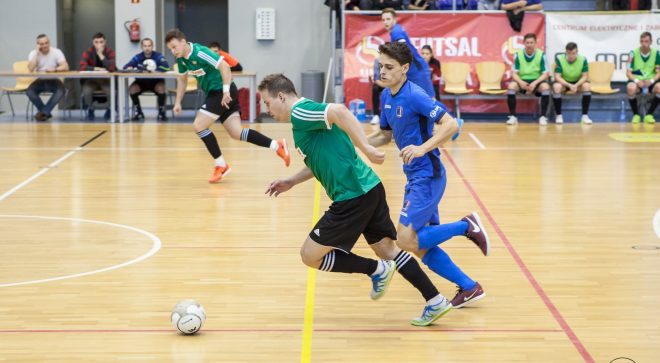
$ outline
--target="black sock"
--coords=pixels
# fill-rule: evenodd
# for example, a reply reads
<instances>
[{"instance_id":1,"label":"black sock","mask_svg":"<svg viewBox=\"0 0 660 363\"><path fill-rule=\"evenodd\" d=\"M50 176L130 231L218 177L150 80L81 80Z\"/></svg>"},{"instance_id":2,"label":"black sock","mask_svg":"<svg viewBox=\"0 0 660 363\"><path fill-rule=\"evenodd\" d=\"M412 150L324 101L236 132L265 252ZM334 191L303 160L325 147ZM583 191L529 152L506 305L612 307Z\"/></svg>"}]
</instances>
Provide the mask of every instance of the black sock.
<instances>
[{"instance_id":1,"label":"black sock","mask_svg":"<svg viewBox=\"0 0 660 363\"><path fill-rule=\"evenodd\" d=\"M324 256L319 270L329 272L356 273L361 273L369 275L373 274L376 270L378 266L378 261L362 257L352 253L347 254L343 252L333 250Z\"/></svg>"},{"instance_id":2,"label":"black sock","mask_svg":"<svg viewBox=\"0 0 660 363\"><path fill-rule=\"evenodd\" d=\"M557 115L561 115L562 113L562 98L560 97L553 97L553 102L555 110L555 112Z\"/></svg>"},{"instance_id":3,"label":"black sock","mask_svg":"<svg viewBox=\"0 0 660 363\"><path fill-rule=\"evenodd\" d=\"M134 106L136 107L136 113L142 113L142 111L139 99L139 95L137 94L131 94L130 96Z\"/></svg>"},{"instance_id":4,"label":"black sock","mask_svg":"<svg viewBox=\"0 0 660 363\"><path fill-rule=\"evenodd\" d=\"M584 93L582 99L582 114L587 116L589 108L591 99L591 93Z\"/></svg>"},{"instance_id":5,"label":"black sock","mask_svg":"<svg viewBox=\"0 0 660 363\"><path fill-rule=\"evenodd\" d=\"M165 103L166 99L166 94L157 94L157 102L159 109L159 111L164 110Z\"/></svg>"},{"instance_id":6,"label":"black sock","mask_svg":"<svg viewBox=\"0 0 660 363\"><path fill-rule=\"evenodd\" d=\"M510 115L515 116L516 114L516 98L515 94L508 94L507 98L508 108L509 106Z\"/></svg>"},{"instance_id":7,"label":"black sock","mask_svg":"<svg viewBox=\"0 0 660 363\"><path fill-rule=\"evenodd\" d=\"M549 105L549 95L542 95L541 98L541 116L546 116L548 107Z\"/></svg>"},{"instance_id":8,"label":"black sock","mask_svg":"<svg viewBox=\"0 0 660 363\"><path fill-rule=\"evenodd\" d=\"M439 294L438 290L433 284L427 275L420 267L416 259L409 253L402 250L395 258L397 270L400 274L420 292L427 302Z\"/></svg>"},{"instance_id":9,"label":"black sock","mask_svg":"<svg viewBox=\"0 0 660 363\"><path fill-rule=\"evenodd\" d=\"M216 138L212 131L208 128L197 133L202 140L206 146L213 159L216 159L222 155L221 151Z\"/></svg>"},{"instance_id":10,"label":"black sock","mask_svg":"<svg viewBox=\"0 0 660 363\"><path fill-rule=\"evenodd\" d=\"M654 98L653 99L652 103L646 114L649 115L653 115L657 107L660 102L660 94L656 94Z\"/></svg>"},{"instance_id":11,"label":"black sock","mask_svg":"<svg viewBox=\"0 0 660 363\"><path fill-rule=\"evenodd\" d=\"M271 144L272 140L266 136L254 130L248 128L244 128L241 133L240 138L241 141L245 141L262 147L269 148Z\"/></svg>"},{"instance_id":12,"label":"black sock","mask_svg":"<svg viewBox=\"0 0 660 363\"><path fill-rule=\"evenodd\" d=\"M631 98L629 98L629 101L633 115L639 115L639 111L638 107L637 98L635 97Z\"/></svg>"}]
</instances>

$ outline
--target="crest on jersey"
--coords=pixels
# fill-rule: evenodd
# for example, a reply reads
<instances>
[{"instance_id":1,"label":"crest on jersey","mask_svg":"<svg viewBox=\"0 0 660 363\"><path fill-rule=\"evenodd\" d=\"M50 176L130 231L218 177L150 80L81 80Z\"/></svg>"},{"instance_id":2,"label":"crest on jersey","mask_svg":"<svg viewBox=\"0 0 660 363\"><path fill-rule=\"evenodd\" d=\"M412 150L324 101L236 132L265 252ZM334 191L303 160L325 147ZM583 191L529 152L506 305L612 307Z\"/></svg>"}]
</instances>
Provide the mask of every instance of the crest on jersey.
<instances>
[{"instance_id":1,"label":"crest on jersey","mask_svg":"<svg viewBox=\"0 0 660 363\"><path fill-rule=\"evenodd\" d=\"M396 114L397 118L402 118L403 114L403 107L401 106L397 106L396 110Z\"/></svg>"},{"instance_id":2,"label":"crest on jersey","mask_svg":"<svg viewBox=\"0 0 660 363\"><path fill-rule=\"evenodd\" d=\"M192 62L193 65L196 65L197 63L194 59Z\"/></svg>"}]
</instances>

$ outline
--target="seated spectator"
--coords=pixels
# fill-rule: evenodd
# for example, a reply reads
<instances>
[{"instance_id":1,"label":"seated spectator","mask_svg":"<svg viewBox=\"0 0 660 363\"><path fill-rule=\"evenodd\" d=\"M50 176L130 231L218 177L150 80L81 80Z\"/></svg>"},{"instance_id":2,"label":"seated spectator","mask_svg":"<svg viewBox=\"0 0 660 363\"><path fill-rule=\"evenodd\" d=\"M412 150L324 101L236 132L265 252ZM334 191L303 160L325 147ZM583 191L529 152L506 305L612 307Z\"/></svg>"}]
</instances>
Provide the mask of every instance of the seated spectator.
<instances>
[{"instance_id":1,"label":"seated spectator","mask_svg":"<svg viewBox=\"0 0 660 363\"><path fill-rule=\"evenodd\" d=\"M483 11L490 10L498 10L500 7L500 0L478 0L477 6L477 10Z\"/></svg>"},{"instance_id":2,"label":"seated spectator","mask_svg":"<svg viewBox=\"0 0 660 363\"><path fill-rule=\"evenodd\" d=\"M432 0L403 0L403 3L402 8L405 10L431 10L433 9L432 4Z\"/></svg>"},{"instance_id":3,"label":"seated spectator","mask_svg":"<svg viewBox=\"0 0 660 363\"><path fill-rule=\"evenodd\" d=\"M508 95L507 99L510 112L510 116L506 122L507 125L514 125L518 122L516 114L516 93L529 94L533 94L541 98L541 115L539 119L539 124L543 126L547 125L547 119L546 115L549 104L550 87L547 81L549 77L546 67L545 53L536 47L537 36L533 33L529 33L524 36L524 49L519 50L515 55L512 79L508 86Z\"/></svg>"},{"instance_id":4,"label":"seated spectator","mask_svg":"<svg viewBox=\"0 0 660 363\"><path fill-rule=\"evenodd\" d=\"M209 43L209 49L215 53L219 56L223 58L223 59L230 67L231 71L235 72L239 72L243 71L243 68L236 58L235 58L228 53L222 50L220 43L216 41Z\"/></svg>"},{"instance_id":5,"label":"seated spectator","mask_svg":"<svg viewBox=\"0 0 660 363\"><path fill-rule=\"evenodd\" d=\"M454 0L435 0L433 6L434 10L453 10L454 8ZM456 0L456 10L463 10L464 2L463 0Z\"/></svg>"},{"instance_id":6,"label":"seated spectator","mask_svg":"<svg viewBox=\"0 0 660 363\"><path fill-rule=\"evenodd\" d=\"M421 55L426 61L429 65L431 72L431 78L433 86L435 92L435 96L438 101L440 100L440 92L439 94L441 75L441 66L439 60L433 57L433 52L432 48L428 45L423 45Z\"/></svg>"},{"instance_id":7,"label":"seated spectator","mask_svg":"<svg viewBox=\"0 0 660 363\"><path fill-rule=\"evenodd\" d=\"M357 11L361 10L359 6L360 6L360 1L358 0L344 0L344 6L345 10L352 11Z\"/></svg>"},{"instance_id":8,"label":"seated spectator","mask_svg":"<svg viewBox=\"0 0 660 363\"><path fill-rule=\"evenodd\" d=\"M105 35L99 32L93 36L93 45L86 50L83 54L80 63L80 71L107 71L112 72L116 71L115 57L115 52L106 46L106 40ZM109 101L110 97L110 79L84 79L82 85L83 100L88 110L88 119L92 120L95 118L93 106L93 92L101 90ZM104 117L105 121L110 119L110 109L108 108L105 113Z\"/></svg>"},{"instance_id":9,"label":"seated spectator","mask_svg":"<svg viewBox=\"0 0 660 363\"><path fill-rule=\"evenodd\" d=\"M640 117L638 104L636 96L641 92L654 95L652 102L644 118L644 122L651 124L656 123L653 114L660 103L660 52L652 47L652 35L648 32L643 32L640 37L640 46L630 53L630 61L628 65L627 74L629 81L627 87L627 92L631 109L633 113L632 123L639 123L641 119Z\"/></svg>"},{"instance_id":10,"label":"seated spectator","mask_svg":"<svg viewBox=\"0 0 660 363\"><path fill-rule=\"evenodd\" d=\"M141 108L139 97L140 94L146 91L152 92L157 95L158 111L158 120L165 121L167 120L165 109L166 91L164 78L138 78L129 86L129 93L135 108L135 113L132 118L133 121L144 120L144 114ZM164 72L169 70L169 65L163 54L153 50L153 40L149 38L144 38L141 42L142 52L134 56L122 69L134 69L146 71L151 71Z\"/></svg>"},{"instance_id":11,"label":"seated spectator","mask_svg":"<svg viewBox=\"0 0 660 363\"><path fill-rule=\"evenodd\" d=\"M372 3L371 10L383 10L389 8L398 9L402 9L403 1L404 0L371 0Z\"/></svg>"},{"instance_id":12,"label":"seated spectator","mask_svg":"<svg viewBox=\"0 0 660 363\"><path fill-rule=\"evenodd\" d=\"M578 48L575 42L570 42L565 46L566 54L558 54L555 58L555 82L553 85L553 101L556 114L556 124L563 124L562 107L562 92L574 94L579 91L583 92L582 99L582 113L581 122L585 124L592 124L592 120L588 117L588 112L591 99L591 89L588 80L588 62L584 56L578 54Z\"/></svg>"},{"instance_id":13,"label":"seated spectator","mask_svg":"<svg viewBox=\"0 0 660 363\"><path fill-rule=\"evenodd\" d=\"M65 94L65 87L61 80L57 79L37 79L31 83L26 92L29 99L34 104L38 111L35 116L36 121L45 121L52 117L52 110ZM45 34L39 34L36 40L37 45L35 50L31 51L28 57L28 69L32 72L48 72L69 71L69 66L62 52L57 48L50 46L49 39ZM40 94L46 92L53 93L45 106L41 99Z\"/></svg>"},{"instance_id":14,"label":"seated spectator","mask_svg":"<svg viewBox=\"0 0 660 363\"><path fill-rule=\"evenodd\" d=\"M526 11L539 11L543 10L542 0L501 0L501 10L511 11L515 14Z\"/></svg>"}]
</instances>

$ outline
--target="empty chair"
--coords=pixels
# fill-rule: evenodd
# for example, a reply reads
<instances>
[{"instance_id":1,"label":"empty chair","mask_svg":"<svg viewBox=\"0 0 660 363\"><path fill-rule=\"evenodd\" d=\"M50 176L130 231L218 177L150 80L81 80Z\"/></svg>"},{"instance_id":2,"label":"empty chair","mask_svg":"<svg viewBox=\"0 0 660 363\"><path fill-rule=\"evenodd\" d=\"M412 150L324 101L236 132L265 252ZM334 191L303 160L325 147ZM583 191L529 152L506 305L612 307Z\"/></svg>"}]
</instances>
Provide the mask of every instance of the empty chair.
<instances>
[{"instance_id":1,"label":"empty chair","mask_svg":"<svg viewBox=\"0 0 660 363\"><path fill-rule=\"evenodd\" d=\"M604 62L589 62L589 71L588 73L591 84L591 91L595 93L604 94L611 94L619 92L619 89L611 89L611 81L615 67L614 63Z\"/></svg>"},{"instance_id":2,"label":"empty chair","mask_svg":"<svg viewBox=\"0 0 660 363\"><path fill-rule=\"evenodd\" d=\"M503 94L507 92L507 90L501 88L501 83L505 70L505 65L503 62L489 61L476 63L476 69L480 84L479 92L486 94Z\"/></svg>"},{"instance_id":3,"label":"empty chair","mask_svg":"<svg viewBox=\"0 0 660 363\"><path fill-rule=\"evenodd\" d=\"M30 77L16 77L16 84L12 87L2 87L2 94L0 94L0 101L5 94L6 94L9 102L12 116L16 116L11 98L11 94L26 94L27 89L34 80L34 78ZM28 61L19 61L14 63L13 64L13 73L31 73L28 67ZM26 107L26 118L27 116L30 103L29 101Z\"/></svg>"},{"instance_id":4,"label":"empty chair","mask_svg":"<svg viewBox=\"0 0 660 363\"><path fill-rule=\"evenodd\" d=\"M470 90L466 88L466 83L470 68L469 64L461 62L444 62L441 66L443 75L445 82L445 92L453 94L465 94L470 93Z\"/></svg>"}]
</instances>

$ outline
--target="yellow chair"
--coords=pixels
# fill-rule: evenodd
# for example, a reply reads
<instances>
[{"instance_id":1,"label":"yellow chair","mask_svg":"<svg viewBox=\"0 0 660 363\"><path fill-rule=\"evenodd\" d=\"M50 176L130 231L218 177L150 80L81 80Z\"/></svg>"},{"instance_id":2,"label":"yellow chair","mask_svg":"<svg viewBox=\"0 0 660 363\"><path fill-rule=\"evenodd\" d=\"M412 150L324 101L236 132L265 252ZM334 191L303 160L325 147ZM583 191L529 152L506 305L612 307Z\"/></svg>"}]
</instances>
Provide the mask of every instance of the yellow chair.
<instances>
[{"instance_id":1,"label":"yellow chair","mask_svg":"<svg viewBox=\"0 0 660 363\"><path fill-rule=\"evenodd\" d=\"M202 102L202 98L203 92L199 89L197 79L192 76L188 76L187 81L185 92L186 94L190 94L194 93L196 97L195 100L195 109L201 107ZM169 100L171 105L175 105L171 96L176 95L176 89L168 89ZM172 68L174 72L178 73L178 64L175 63Z\"/></svg>"},{"instance_id":2,"label":"yellow chair","mask_svg":"<svg viewBox=\"0 0 660 363\"><path fill-rule=\"evenodd\" d=\"M615 66L613 63L605 62L589 62L589 80L591 84L591 91L595 93L602 94L613 94L619 92L619 89L611 89L611 81Z\"/></svg>"},{"instance_id":3,"label":"yellow chair","mask_svg":"<svg viewBox=\"0 0 660 363\"><path fill-rule=\"evenodd\" d=\"M2 96L6 94L11 108L12 116L16 116L11 98L11 94L26 94L27 89L34 80L34 78L30 77L17 77L15 86L11 87L2 87L2 94L0 94L0 99L2 99ZM21 61L13 63L13 73L30 73L28 66L29 61ZM30 102L28 102L26 108L26 116L28 113Z\"/></svg>"},{"instance_id":4,"label":"yellow chair","mask_svg":"<svg viewBox=\"0 0 660 363\"><path fill-rule=\"evenodd\" d=\"M491 61L481 62L476 64L476 69L480 84L479 92L486 94L492 94L497 95L506 93L507 89L501 89L501 83L505 70L505 64L501 62Z\"/></svg>"},{"instance_id":5,"label":"yellow chair","mask_svg":"<svg viewBox=\"0 0 660 363\"><path fill-rule=\"evenodd\" d=\"M441 66L443 77L445 81L445 92L452 94L465 94L470 93L470 90L466 88L466 82L470 69L469 63L457 62L444 62Z\"/></svg>"}]
</instances>

